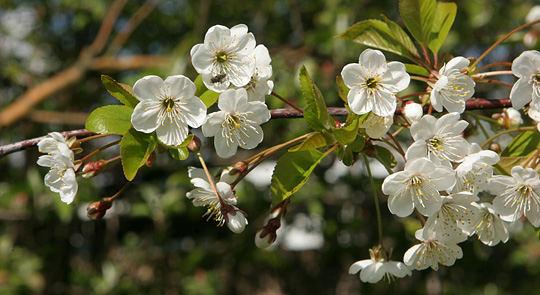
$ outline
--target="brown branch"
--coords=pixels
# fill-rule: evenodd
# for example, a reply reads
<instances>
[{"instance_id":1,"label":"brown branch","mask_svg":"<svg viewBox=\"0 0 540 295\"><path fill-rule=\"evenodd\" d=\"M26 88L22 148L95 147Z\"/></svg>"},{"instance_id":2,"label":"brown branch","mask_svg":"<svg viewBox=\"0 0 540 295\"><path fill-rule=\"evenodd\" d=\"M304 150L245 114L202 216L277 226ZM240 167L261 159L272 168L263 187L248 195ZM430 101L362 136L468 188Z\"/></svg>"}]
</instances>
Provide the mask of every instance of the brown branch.
<instances>
[{"instance_id":1,"label":"brown branch","mask_svg":"<svg viewBox=\"0 0 540 295\"><path fill-rule=\"evenodd\" d=\"M117 57L108 56L104 57L95 57L90 66L90 69L97 71L122 71L142 68L153 67L161 67L170 66L171 62L171 58L167 56L138 55L133 56Z\"/></svg>"},{"instance_id":2,"label":"brown branch","mask_svg":"<svg viewBox=\"0 0 540 295\"><path fill-rule=\"evenodd\" d=\"M120 30L119 32L112 41L105 55L110 55L114 56L118 53L129 37L133 32L141 23L145 19L149 16L149 15L156 7L162 0L148 0L141 6L125 24Z\"/></svg>"},{"instance_id":3,"label":"brown branch","mask_svg":"<svg viewBox=\"0 0 540 295\"><path fill-rule=\"evenodd\" d=\"M47 137L46 135L41 137L35 138L22 141L15 143L9 144L4 146L0 146L0 158L14 152L24 150L35 146L43 139ZM74 130L70 131L60 132L65 137L71 137L75 136L78 138L82 138L90 136L95 135L95 133L84 129Z\"/></svg>"},{"instance_id":4,"label":"brown branch","mask_svg":"<svg viewBox=\"0 0 540 295\"><path fill-rule=\"evenodd\" d=\"M494 100L478 99L471 99L466 102L466 110L485 109L493 109L511 107L511 100L507 98L505 99ZM31 139L3 146L0 146L0 157L7 155L7 154L35 146L42 139L47 136ZM275 109L270 111L272 119L300 118L304 116L302 113L293 109ZM85 129L84 129L62 132L61 133L65 136L81 138L87 137L96 134ZM328 113L332 116L347 116L349 111L345 108L328 108ZM397 107L395 114L400 116L401 112L401 109Z\"/></svg>"},{"instance_id":5,"label":"brown branch","mask_svg":"<svg viewBox=\"0 0 540 295\"><path fill-rule=\"evenodd\" d=\"M36 86L29 89L12 103L5 107L0 113L0 128L11 124L25 115L37 104L49 96L81 79L91 62L94 56L100 52L105 45L106 41L109 37L118 16L127 1L128 0L115 0L109 9L94 40L90 46L82 50L78 59L75 64L47 79Z\"/></svg>"}]
</instances>

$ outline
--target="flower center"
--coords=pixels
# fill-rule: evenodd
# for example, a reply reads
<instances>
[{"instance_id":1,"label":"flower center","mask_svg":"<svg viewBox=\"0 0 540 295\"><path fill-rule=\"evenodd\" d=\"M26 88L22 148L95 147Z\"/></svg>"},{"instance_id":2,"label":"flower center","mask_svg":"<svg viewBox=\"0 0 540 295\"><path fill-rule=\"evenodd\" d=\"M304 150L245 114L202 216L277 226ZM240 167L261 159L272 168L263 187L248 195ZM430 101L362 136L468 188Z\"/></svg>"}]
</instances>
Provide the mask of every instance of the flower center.
<instances>
[{"instance_id":1,"label":"flower center","mask_svg":"<svg viewBox=\"0 0 540 295\"><path fill-rule=\"evenodd\" d=\"M217 62L222 63L226 62L229 57L227 53L223 51L219 51L216 56L216 58Z\"/></svg>"},{"instance_id":2,"label":"flower center","mask_svg":"<svg viewBox=\"0 0 540 295\"><path fill-rule=\"evenodd\" d=\"M376 89L378 84L379 79L371 77L371 78L366 79L365 84L367 88L372 89Z\"/></svg>"},{"instance_id":3,"label":"flower center","mask_svg":"<svg viewBox=\"0 0 540 295\"><path fill-rule=\"evenodd\" d=\"M174 99L171 97L167 97L166 99L162 101L163 108L164 107L167 111L168 112L172 112L173 108L174 110L175 103Z\"/></svg>"},{"instance_id":4,"label":"flower center","mask_svg":"<svg viewBox=\"0 0 540 295\"><path fill-rule=\"evenodd\" d=\"M241 147L248 144L244 141L251 138L250 134L254 133L258 134L256 128L249 124L256 123L258 122L246 118L253 112L249 112L247 113L226 113L224 121L222 124L222 135L226 140L228 147L232 143L237 143Z\"/></svg>"},{"instance_id":5,"label":"flower center","mask_svg":"<svg viewBox=\"0 0 540 295\"><path fill-rule=\"evenodd\" d=\"M427 140L428 146L429 146L433 149L437 150L438 149L442 149L443 147L443 140L440 138L436 136Z\"/></svg>"}]
</instances>

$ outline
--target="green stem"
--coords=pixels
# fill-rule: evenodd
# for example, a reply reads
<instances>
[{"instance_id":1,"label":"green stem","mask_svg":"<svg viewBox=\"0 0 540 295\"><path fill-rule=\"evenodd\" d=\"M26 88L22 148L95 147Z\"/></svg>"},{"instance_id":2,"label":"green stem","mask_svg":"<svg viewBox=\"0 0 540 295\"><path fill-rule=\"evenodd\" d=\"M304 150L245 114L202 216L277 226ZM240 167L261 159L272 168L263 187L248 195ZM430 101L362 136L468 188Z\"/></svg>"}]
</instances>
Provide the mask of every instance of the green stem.
<instances>
[{"instance_id":1,"label":"green stem","mask_svg":"<svg viewBox=\"0 0 540 295\"><path fill-rule=\"evenodd\" d=\"M364 159L370 180L371 185L375 204L377 217L378 227L379 244L383 246L383 235L382 220L381 213L376 186L370 167L368 158L364 153L363 155Z\"/></svg>"}]
</instances>

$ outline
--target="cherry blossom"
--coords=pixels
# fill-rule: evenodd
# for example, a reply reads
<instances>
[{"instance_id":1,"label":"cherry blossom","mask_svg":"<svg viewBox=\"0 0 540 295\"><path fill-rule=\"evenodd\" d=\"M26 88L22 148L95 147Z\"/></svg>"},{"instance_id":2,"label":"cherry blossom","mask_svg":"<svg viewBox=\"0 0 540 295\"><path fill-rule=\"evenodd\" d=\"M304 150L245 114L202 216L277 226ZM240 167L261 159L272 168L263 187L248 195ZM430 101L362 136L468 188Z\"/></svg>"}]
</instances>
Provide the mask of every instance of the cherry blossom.
<instances>
[{"instance_id":1,"label":"cherry blossom","mask_svg":"<svg viewBox=\"0 0 540 295\"><path fill-rule=\"evenodd\" d=\"M195 45L191 50L192 63L197 72L202 75L203 81L207 88L216 92L222 92L228 88L231 83L237 87L242 87L246 85L250 82L254 69L255 64L250 55L255 47L255 39L252 33L248 33L248 26L240 24L230 28L220 25L213 26L207 32L203 43Z\"/></svg>"},{"instance_id":2,"label":"cherry blossom","mask_svg":"<svg viewBox=\"0 0 540 295\"><path fill-rule=\"evenodd\" d=\"M234 155L239 147L246 149L254 149L263 139L263 132L260 124L267 122L270 118L270 113L266 105L262 102L257 101L247 102L247 93L245 89L241 88L236 90L232 89L227 90L220 95L218 102L218 106L220 111L209 114L205 123L203 124L202 129L204 136L210 137L214 136L214 142L217 155L223 158L228 158Z\"/></svg>"},{"instance_id":3,"label":"cherry blossom","mask_svg":"<svg viewBox=\"0 0 540 295\"><path fill-rule=\"evenodd\" d=\"M201 126L205 119L207 107L204 104L198 97L194 96L196 88L193 82L183 75L170 76L164 81L158 76L150 75L142 78L136 82L133 88L133 92L136 98L140 101L134 109L131 119L134 128L138 131L146 133L151 133L155 131L159 140L163 143L170 146L177 146L183 143L189 133L188 125L195 128Z\"/></svg>"},{"instance_id":4,"label":"cherry blossom","mask_svg":"<svg viewBox=\"0 0 540 295\"><path fill-rule=\"evenodd\" d=\"M371 111L379 116L384 117L394 114L397 104L395 94L407 88L410 82L410 77L405 68L404 64L400 62L387 62L383 53L379 50L367 49L359 56L359 63L352 63L345 66L341 72L344 82L350 89L347 99L350 109L355 113L360 115Z\"/></svg>"},{"instance_id":5,"label":"cherry blossom","mask_svg":"<svg viewBox=\"0 0 540 295\"><path fill-rule=\"evenodd\" d=\"M475 82L467 75L462 73L465 68L469 65L470 61L463 57L455 57L446 64L439 70L439 74L437 82L433 84L430 98L433 108L439 112L442 112L443 107L450 112L454 112L463 113L465 109L465 101L471 98L474 93Z\"/></svg>"}]
</instances>

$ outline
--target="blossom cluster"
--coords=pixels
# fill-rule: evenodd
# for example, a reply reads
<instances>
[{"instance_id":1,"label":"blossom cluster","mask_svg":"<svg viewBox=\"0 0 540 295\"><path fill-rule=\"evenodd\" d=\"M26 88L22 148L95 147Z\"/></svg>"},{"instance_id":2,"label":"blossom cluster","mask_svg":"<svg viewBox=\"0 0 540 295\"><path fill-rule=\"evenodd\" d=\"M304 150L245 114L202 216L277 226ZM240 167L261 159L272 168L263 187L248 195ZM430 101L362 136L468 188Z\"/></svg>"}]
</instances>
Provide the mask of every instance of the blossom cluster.
<instances>
[{"instance_id":1,"label":"blossom cluster","mask_svg":"<svg viewBox=\"0 0 540 295\"><path fill-rule=\"evenodd\" d=\"M405 164L403 169L392 173L383 180L382 191L387 197L388 211L399 217L406 217L416 212L423 226L414 233L418 243L404 253L402 262L392 261L382 244L370 250L370 259L355 262L349 269L350 274L360 273L360 280L370 283L410 275L412 270L438 269L440 265L451 266L464 255L459 244L474 235L485 245L492 246L509 241L510 225L525 218L535 227L540 227L540 175L531 167L514 166L508 175L494 175L494 168L500 161L499 154L470 142L464 133L470 124L461 117L475 92L475 76L469 73L470 59L459 56L440 64L423 80L428 88L418 100L401 98L397 94L408 89L411 78L404 63L388 60L380 50L367 49L360 54L358 63L349 63L340 71L343 82L349 89L345 103L353 114L365 116L358 130L366 139L383 139L397 119L400 125L410 129L411 145L401 150ZM244 24L229 28L217 24L208 30L203 43L193 46L190 53L193 66L200 75L204 87L181 75L170 76L165 79L152 75L141 78L133 85L133 95L138 101L131 114L131 125L138 132L155 135L160 144L171 149L182 147L190 136L190 128L200 128L204 137L212 137L217 156L228 159L237 153L238 148L255 149L263 140L263 131L260 125L270 120L271 115L264 98L273 92L271 59L267 47L256 44L255 38ZM246 214L237 207L237 198L234 187L249 170L227 169L222 171L219 179L212 178L200 154L198 154L204 169L189 167L188 174L195 188L185 195L195 206L208 208L204 215L236 233L242 232L248 223ZM525 107L530 118L540 123L540 52L532 50L523 52L512 64L512 72L518 79L511 89L510 98L513 107L494 117L501 127L509 128L523 123L519 110ZM54 192L59 193L62 201L69 204L74 200L77 190L76 174L96 172L92 169L77 171L82 164L75 161L71 143L58 133L52 133L38 144L40 151L47 154L40 157L37 164L51 169L45 177L45 184ZM255 240L267 246L272 243L286 205L281 204L273 220ZM217 111L209 112L210 105L197 96L201 89L218 94ZM395 116L399 105L403 116ZM445 114L433 116L432 110Z\"/></svg>"}]
</instances>

